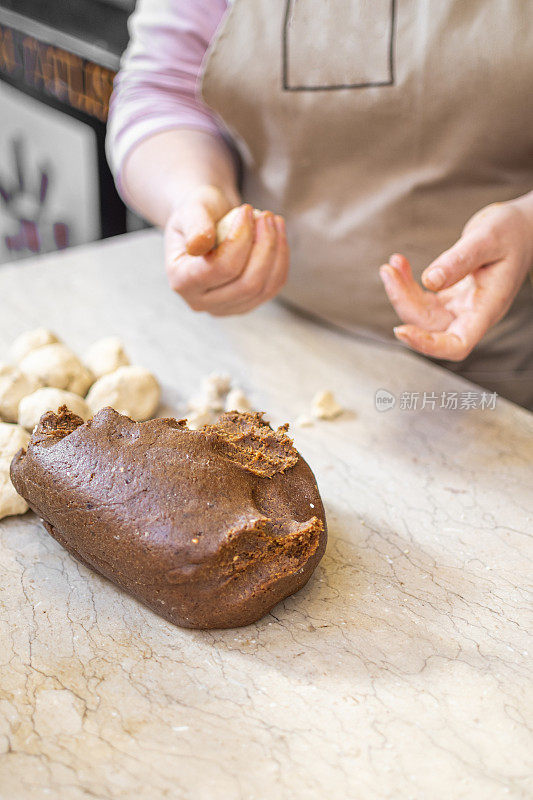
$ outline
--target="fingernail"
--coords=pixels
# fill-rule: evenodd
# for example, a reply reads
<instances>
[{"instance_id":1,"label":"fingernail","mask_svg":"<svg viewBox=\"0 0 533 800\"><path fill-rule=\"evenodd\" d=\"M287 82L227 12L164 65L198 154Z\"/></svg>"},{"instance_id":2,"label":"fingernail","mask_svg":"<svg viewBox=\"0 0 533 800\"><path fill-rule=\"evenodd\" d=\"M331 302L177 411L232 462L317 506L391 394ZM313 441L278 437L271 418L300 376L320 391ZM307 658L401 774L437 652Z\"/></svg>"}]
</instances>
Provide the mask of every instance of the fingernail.
<instances>
[{"instance_id":1,"label":"fingernail","mask_svg":"<svg viewBox=\"0 0 533 800\"><path fill-rule=\"evenodd\" d=\"M242 206L241 213L241 222L252 220L253 216L253 211L251 206L247 204L246 204Z\"/></svg>"},{"instance_id":2,"label":"fingernail","mask_svg":"<svg viewBox=\"0 0 533 800\"><path fill-rule=\"evenodd\" d=\"M432 287L436 289L440 287L444 282L446 277L444 272L442 268L437 267L428 272L424 277L424 282Z\"/></svg>"}]
</instances>

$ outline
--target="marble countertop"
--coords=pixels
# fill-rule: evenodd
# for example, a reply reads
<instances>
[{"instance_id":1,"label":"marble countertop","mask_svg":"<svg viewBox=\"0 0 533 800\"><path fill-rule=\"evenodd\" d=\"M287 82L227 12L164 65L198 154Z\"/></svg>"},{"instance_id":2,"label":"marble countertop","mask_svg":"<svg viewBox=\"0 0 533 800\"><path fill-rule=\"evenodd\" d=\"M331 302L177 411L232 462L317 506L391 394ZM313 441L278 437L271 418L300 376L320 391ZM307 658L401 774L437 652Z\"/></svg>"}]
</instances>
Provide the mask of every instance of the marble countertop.
<instances>
[{"instance_id":1,"label":"marble countertop","mask_svg":"<svg viewBox=\"0 0 533 800\"><path fill-rule=\"evenodd\" d=\"M42 324L52 328L78 351L102 335L122 335L134 361L153 369L163 384L165 405L180 416L203 376L214 369L228 370L275 423L295 421L318 389L332 388L348 412L338 420L292 430L297 445L316 473L330 523L327 554L308 585L255 625L238 630L198 632L175 628L69 557L32 515L0 521L0 796L3 800L80 799L320 800L491 800L533 796L531 661L531 536L533 532L533 415L498 398L495 408L440 408L440 397L457 391L461 406L476 388L404 351L363 342L320 326L274 303L241 318L215 319L190 312L165 286L160 235L145 232L0 269L0 353L19 332ZM379 388L396 395L396 406L385 412L376 411L374 396ZM404 409L406 393L427 392L426 409Z\"/></svg>"}]
</instances>

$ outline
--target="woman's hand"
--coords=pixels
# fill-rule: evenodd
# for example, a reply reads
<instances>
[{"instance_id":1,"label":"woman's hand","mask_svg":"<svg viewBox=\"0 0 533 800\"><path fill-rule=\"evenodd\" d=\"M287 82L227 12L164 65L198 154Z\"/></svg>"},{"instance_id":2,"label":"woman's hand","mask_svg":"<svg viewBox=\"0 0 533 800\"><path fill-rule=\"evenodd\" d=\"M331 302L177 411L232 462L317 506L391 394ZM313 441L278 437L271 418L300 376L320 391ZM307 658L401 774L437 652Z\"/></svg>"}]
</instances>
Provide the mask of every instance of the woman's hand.
<instances>
[{"instance_id":1,"label":"woman's hand","mask_svg":"<svg viewBox=\"0 0 533 800\"><path fill-rule=\"evenodd\" d=\"M286 282L289 262L288 247L283 219L266 210L254 221L252 206L242 205L233 222L227 238L216 247L216 223L230 210L232 203L215 186L201 186L193 191L170 216L165 227L165 263L170 286L183 297L194 311L207 311L216 316L244 313L275 296Z\"/></svg>"},{"instance_id":2,"label":"woman's hand","mask_svg":"<svg viewBox=\"0 0 533 800\"><path fill-rule=\"evenodd\" d=\"M409 263L403 255L392 255L389 263L380 267L380 274L390 301L404 324L393 329L396 337L424 355L460 362L468 355L488 330L506 314L533 263L533 229L532 194L513 201L489 205L471 218L457 243L437 258L422 274L422 284L430 291L425 291L414 280Z\"/></svg>"}]
</instances>

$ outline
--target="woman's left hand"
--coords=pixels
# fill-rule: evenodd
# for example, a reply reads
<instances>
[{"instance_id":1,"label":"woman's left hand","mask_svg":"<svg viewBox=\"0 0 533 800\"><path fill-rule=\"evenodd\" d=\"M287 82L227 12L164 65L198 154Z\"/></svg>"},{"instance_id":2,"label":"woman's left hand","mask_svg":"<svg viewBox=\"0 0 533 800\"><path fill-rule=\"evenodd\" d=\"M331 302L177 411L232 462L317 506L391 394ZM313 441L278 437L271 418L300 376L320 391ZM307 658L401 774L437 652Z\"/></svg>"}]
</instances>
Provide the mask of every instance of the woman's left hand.
<instances>
[{"instance_id":1,"label":"woman's left hand","mask_svg":"<svg viewBox=\"0 0 533 800\"><path fill-rule=\"evenodd\" d=\"M469 220L456 244L437 258L422 274L422 282L428 291L423 290L413 277L409 263L403 255L392 255L389 262L380 268L380 274L390 301L404 324L393 329L397 338L415 350L429 356L454 361L461 361L468 355L488 330L506 314L533 263L533 193L513 201L492 204L478 212Z\"/></svg>"}]
</instances>

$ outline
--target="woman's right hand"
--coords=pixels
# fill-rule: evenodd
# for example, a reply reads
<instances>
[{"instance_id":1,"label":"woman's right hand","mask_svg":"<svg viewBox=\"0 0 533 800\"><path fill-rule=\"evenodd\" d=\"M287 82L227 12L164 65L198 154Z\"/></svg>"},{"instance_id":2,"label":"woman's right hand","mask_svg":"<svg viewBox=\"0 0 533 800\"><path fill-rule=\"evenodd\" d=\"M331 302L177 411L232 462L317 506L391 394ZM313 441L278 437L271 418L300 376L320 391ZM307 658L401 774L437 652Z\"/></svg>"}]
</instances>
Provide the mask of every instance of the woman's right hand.
<instances>
[{"instance_id":1,"label":"woman's right hand","mask_svg":"<svg viewBox=\"0 0 533 800\"><path fill-rule=\"evenodd\" d=\"M284 220L268 211L262 212L255 220L251 205L240 206L226 238L216 247L216 224L230 209L232 204L219 189L213 186L201 186L193 191L170 216L165 227L165 259L167 275L171 288L182 296L194 311L206 311L216 316L244 313L274 297L286 282L289 265L289 255Z\"/></svg>"}]
</instances>

